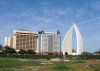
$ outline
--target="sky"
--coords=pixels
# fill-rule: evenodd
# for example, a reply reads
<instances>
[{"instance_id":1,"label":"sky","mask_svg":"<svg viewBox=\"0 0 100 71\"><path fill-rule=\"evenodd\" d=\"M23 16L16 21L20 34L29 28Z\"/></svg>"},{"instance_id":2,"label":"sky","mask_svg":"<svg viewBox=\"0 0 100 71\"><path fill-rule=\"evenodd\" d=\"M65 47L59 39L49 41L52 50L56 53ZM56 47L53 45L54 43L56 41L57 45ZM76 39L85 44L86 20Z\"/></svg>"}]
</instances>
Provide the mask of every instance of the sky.
<instances>
[{"instance_id":1,"label":"sky","mask_svg":"<svg viewBox=\"0 0 100 71\"><path fill-rule=\"evenodd\" d=\"M0 44L4 45L4 40L5 36L12 36L13 34L13 32L12 31L16 29L23 29L28 30L32 32L37 32L43 29L44 30L48 32L57 32L55 31L60 30L61 34L61 45L66 33L70 28L73 24L71 23L74 22L77 26L78 27L83 38L84 46L84 51L93 52L98 51L100 48L100 0L0 0ZM75 32L74 30L73 37L73 49L76 49L76 37Z\"/></svg>"}]
</instances>

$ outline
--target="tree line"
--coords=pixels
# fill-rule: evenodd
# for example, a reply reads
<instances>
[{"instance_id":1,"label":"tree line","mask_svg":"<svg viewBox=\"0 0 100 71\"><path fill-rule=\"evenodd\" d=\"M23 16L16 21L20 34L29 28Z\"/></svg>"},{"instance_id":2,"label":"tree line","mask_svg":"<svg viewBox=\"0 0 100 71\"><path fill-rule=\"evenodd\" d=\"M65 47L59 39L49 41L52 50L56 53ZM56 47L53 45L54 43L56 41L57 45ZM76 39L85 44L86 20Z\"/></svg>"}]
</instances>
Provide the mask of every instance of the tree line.
<instances>
[{"instance_id":1,"label":"tree line","mask_svg":"<svg viewBox=\"0 0 100 71\"><path fill-rule=\"evenodd\" d=\"M8 46L2 47L4 46L0 45L0 54L6 54L4 55L14 54L15 56L15 54L19 55L17 54L21 55L19 54L24 55L26 54L31 55L35 55L36 53L36 52L30 49L28 50L27 51L22 49L17 52L16 51L15 49L11 48Z\"/></svg>"},{"instance_id":2,"label":"tree line","mask_svg":"<svg viewBox=\"0 0 100 71\"><path fill-rule=\"evenodd\" d=\"M16 50L7 46L4 47L0 45L0 57L7 57L20 58L26 58L39 59L46 59L57 58L64 59L62 58L69 59L80 60L93 59L100 59L100 51L97 51L93 53L87 52L83 52L82 55L68 55L68 52L67 54L66 52L64 57L62 53L61 54L51 53L46 54L48 55L40 54L38 53L37 55L36 52L32 50L29 50L25 51L27 50L22 50L22 49L17 52L16 51ZM75 52L75 51L74 50L74 52Z\"/></svg>"}]
</instances>

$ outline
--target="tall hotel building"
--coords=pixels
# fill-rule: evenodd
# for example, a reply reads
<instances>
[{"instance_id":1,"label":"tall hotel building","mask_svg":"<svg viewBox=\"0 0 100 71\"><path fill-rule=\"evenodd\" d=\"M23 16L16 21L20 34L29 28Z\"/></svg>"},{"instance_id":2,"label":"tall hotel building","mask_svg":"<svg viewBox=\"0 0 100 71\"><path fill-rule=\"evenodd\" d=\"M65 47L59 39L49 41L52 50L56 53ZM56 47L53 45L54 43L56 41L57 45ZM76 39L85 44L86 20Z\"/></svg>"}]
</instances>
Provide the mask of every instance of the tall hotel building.
<instances>
[{"instance_id":1,"label":"tall hotel building","mask_svg":"<svg viewBox=\"0 0 100 71\"><path fill-rule=\"evenodd\" d=\"M44 32L42 29L41 32L38 32L38 46L37 51L41 53L60 53L61 49L61 39L60 32L59 31L55 32Z\"/></svg>"},{"instance_id":2,"label":"tall hotel building","mask_svg":"<svg viewBox=\"0 0 100 71\"><path fill-rule=\"evenodd\" d=\"M17 50L18 51L21 49L26 50L30 50L28 49L35 50L36 50L37 44L37 39L36 41L37 34L26 30L14 30L13 33L13 48Z\"/></svg>"}]
</instances>

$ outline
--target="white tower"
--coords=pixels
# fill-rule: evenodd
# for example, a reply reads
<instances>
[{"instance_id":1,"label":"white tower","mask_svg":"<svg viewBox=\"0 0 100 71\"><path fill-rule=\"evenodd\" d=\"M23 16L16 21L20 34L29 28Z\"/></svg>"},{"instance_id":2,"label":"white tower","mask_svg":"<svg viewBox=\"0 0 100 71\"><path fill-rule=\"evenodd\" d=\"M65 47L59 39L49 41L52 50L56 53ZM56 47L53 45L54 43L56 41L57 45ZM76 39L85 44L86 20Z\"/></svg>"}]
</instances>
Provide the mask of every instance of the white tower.
<instances>
[{"instance_id":1,"label":"white tower","mask_svg":"<svg viewBox=\"0 0 100 71\"><path fill-rule=\"evenodd\" d=\"M69 55L73 55L75 53L72 53L72 39L73 29L75 29L77 41L77 51L75 55L81 55L81 54L83 51L83 42L82 37L79 31L79 30L75 24L73 22L73 25L66 34L63 41L63 55L65 55L66 51Z\"/></svg>"}]
</instances>

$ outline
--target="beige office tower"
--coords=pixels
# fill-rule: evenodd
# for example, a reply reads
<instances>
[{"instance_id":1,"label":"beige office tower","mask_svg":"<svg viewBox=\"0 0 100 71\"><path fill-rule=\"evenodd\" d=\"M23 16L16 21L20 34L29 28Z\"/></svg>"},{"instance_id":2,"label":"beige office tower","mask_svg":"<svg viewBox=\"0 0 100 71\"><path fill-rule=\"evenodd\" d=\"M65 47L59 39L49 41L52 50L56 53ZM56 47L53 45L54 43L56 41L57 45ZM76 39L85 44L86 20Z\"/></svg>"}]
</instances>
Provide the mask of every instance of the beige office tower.
<instances>
[{"instance_id":1,"label":"beige office tower","mask_svg":"<svg viewBox=\"0 0 100 71\"><path fill-rule=\"evenodd\" d=\"M5 37L5 42L4 46L9 46L11 49L13 46L13 38L11 37Z\"/></svg>"},{"instance_id":2,"label":"beige office tower","mask_svg":"<svg viewBox=\"0 0 100 71\"><path fill-rule=\"evenodd\" d=\"M37 34L29 31L27 30L14 30L13 33L13 48L17 50L18 51L21 49L25 50L29 50L30 49L35 51L36 50L36 46L37 42L36 44L37 41L36 40Z\"/></svg>"}]
</instances>

